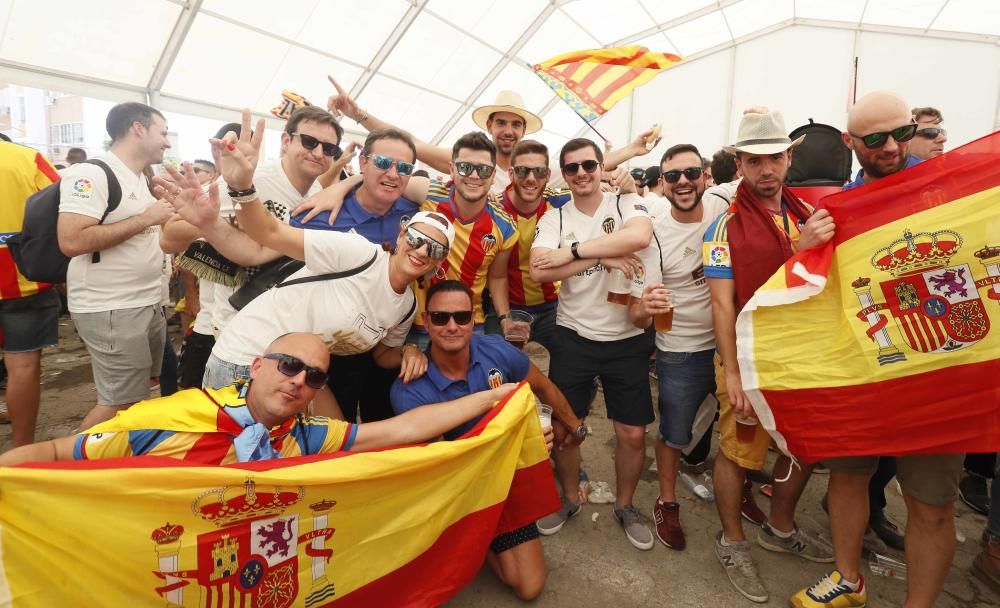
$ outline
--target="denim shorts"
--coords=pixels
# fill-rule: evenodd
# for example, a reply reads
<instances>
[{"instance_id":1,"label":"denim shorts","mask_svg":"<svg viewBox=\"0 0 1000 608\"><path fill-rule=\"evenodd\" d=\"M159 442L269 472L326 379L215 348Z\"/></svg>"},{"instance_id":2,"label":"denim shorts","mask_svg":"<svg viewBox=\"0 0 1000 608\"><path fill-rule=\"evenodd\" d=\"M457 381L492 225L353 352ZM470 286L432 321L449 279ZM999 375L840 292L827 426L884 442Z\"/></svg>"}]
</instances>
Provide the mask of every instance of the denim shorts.
<instances>
[{"instance_id":1,"label":"denim shorts","mask_svg":"<svg viewBox=\"0 0 1000 608\"><path fill-rule=\"evenodd\" d=\"M714 349L691 353L657 351L656 368L659 385L658 409L660 418L659 425L660 440L667 446L678 449L686 449L692 441L692 427L697 413L704 399L715 391Z\"/></svg>"},{"instance_id":2,"label":"denim shorts","mask_svg":"<svg viewBox=\"0 0 1000 608\"><path fill-rule=\"evenodd\" d=\"M241 380L248 380L250 377L250 366L231 363L218 358L213 352L209 357L205 367L205 371L202 383L203 388L221 389L232 385Z\"/></svg>"},{"instance_id":3,"label":"denim shorts","mask_svg":"<svg viewBox=\"0 0 1000 608\"><path fill-rule=\"evenodd\" d=\"M49 289L24 297L0 300L0 328L2 328L2 345L5 353L36 352L46 347L55 346L58 342L58 321L61 304L55 289Z\"/></svg>"}]
</instances>

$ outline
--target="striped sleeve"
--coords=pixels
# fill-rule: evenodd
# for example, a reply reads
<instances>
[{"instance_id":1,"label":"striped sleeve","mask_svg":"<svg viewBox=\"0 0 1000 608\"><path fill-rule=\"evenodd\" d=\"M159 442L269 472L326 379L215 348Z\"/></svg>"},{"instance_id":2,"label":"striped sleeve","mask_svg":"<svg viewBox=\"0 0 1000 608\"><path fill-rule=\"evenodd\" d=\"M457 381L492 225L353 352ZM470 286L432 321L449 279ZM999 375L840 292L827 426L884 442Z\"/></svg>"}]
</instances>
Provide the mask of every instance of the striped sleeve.
<instances>
[{"instance_id":1,"label":"striped sleeve","mask_svg":"<svg viewBox=\"0 0 1000 608\"><path fill-rule=\"evenodd\" d=\"M726 213L715 219L709 227L704 236L703 243L703 259L704 273L707 278L724 279L734 279L727 229L727 225L734 214Z\"/></svg>"}]
</instances>

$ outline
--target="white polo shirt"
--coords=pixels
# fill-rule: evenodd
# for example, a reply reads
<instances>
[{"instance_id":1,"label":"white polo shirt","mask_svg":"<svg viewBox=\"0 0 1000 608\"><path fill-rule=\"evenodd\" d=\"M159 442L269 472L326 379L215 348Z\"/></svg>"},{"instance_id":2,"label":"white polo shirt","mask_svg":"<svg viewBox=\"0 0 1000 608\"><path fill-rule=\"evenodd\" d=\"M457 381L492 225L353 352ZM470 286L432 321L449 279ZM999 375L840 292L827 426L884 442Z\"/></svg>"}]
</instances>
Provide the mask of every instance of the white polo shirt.
<instances>
[{"instance_id":1,"label":"white polo shirt","mask_svg":"<svg viewBox=\"0 0 1000 608\"><path fill-rule=\"evenodd\" d=\"M158 305L161 299L161 283L163 263L163 253L159 246L160 226L151 226L115 246L100 251L100 263L92 264L92 253L72 257L67 272L68 307L72 313L90 313ZM60 213L73 213L100 220L107 207L109 192L107 177L101 167L88 163L79 163L65 169L60 184ZM122 197L118 207L107 216L104 225L110 225L143 213L155 200L148 188L145 176L130 169L113 152L98 157L112 169L120 185Z\"/></svg>"},{"instance_id":2,"label":"white polo shirt","mask_svg":"<svg viewBox=\"0 0 1000 608\"><path fill-rule=\"evenodd\" d=\"M607 302L607 293L611 283L611 274L597 264L562 281L557 312L557 324L573 330L583 337L595 341L616 341L637 335L643 332L629 321L627 306ZM578 210L572 201L558 209L551 209L538 221L537 232L532 248L547 248L570 247L574 241L584 242L617 232L632 218L648 217L644 202L637 194L624 194L618 201L618 194L605 193L602 202L592 217ZM645 266L658 264L654 253L647 250L637 253ZM641 297L644 286L644 278L638 275L632 284L632 296Z\"/></svg>"},{"instance_id":3,"label":"white polo shirt","mask_svg":"<svg viewBox=\"0 0 1000 608\"><path fill-rule=\"evenodd\" d=\"M400 295L389 284L389 254L360 235L319 230L303 230L306 267L291 276L288 280L358 268L376 255L376 261L368 268L352 276L271 289L259 296L238 312L221 334L213 350L216 357L233 364L248 365L277 337L290 332L312 333L324 340L331 354L344 355L366 352L380 343L393 347L402 345L413 321L414 297L409 287Z\"/></svg>"}]
</instances>

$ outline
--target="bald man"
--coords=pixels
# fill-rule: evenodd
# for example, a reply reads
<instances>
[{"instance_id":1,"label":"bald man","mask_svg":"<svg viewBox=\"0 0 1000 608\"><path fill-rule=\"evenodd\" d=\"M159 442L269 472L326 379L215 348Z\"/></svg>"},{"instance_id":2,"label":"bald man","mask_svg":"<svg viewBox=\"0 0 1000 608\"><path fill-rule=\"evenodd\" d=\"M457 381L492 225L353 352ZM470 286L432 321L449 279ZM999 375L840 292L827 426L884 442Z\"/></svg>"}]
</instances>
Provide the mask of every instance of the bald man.
<instances>
[{"instance_id":1,"label":"bald man","mask_svg":"<svg viewBox=\"0 0 1000 608\"><path fill-rule=\"evenodd\" d=\"M906 456L897 458L897 473L907 510L907 523L905 533L905 553L907 565L907 595L903 604L905 608L931 607L940 593L952 559L955 547L954 507L963 460L962 454ZM863 538L869 522L868 493L869 480L877 468L879 457L835 457L824 462L830 471L828 499L835 558L837 569L812 586L800 591L791 598L791 606L798 608L844 608L865 606L867 601L866 584L860 572ZM908 143L913 137L917 128L908 105L902 98L890 92L874 92L860 99L849 114L847 131L841 135L843 140L854 152L864 171L844 189L852 189L891 175L919 162L909 155Z\"/></svg>"},{"instance_id":2,"label":"bald man","mask_svg":"<svg viewBox=\"0 0 1000 608\"><path fill-rule=\"evenodd\" d=\"M29 462L75 460L152 455L172 457L209 465L218 465L353 450L368 450L426 441L487 412L497 402L517 387L507 383L496 389L478 392L449 402L425 406L387 420L357 425L340 420L302 415L318 389L325 385L329 360L328 349L317 336L296 332L275 339L263 354L254 358L250 369L250 382L216 390L189 389L167 397L141 402L81 434L17 448L0 456L0 466L10 466ZM213 449L221 444L228 449Z\"/></svg>"}]
</instances>

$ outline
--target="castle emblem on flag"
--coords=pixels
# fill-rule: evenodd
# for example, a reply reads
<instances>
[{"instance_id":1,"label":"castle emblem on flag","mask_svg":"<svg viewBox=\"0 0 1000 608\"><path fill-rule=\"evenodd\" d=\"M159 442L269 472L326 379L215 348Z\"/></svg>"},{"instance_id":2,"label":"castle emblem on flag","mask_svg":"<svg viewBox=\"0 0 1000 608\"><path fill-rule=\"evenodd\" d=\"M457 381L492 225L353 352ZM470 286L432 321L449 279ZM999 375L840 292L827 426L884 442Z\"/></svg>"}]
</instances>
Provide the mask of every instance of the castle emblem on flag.
<instances>
[{"instance_id":1,"label":"castle emblem on flag","mask_svg":"<svg viewBox=\"0 0 1000 608\"><path fill-rule=\"evenodd\" d=\"M218 528L197 535L190 548L184 546L184 526L168 523L153 531L150 537L155 546L158 568L154 573L164 584L154 590L172 606L195 606L239 605L266 608L288 608L299 596L299 548L310 559L312 582L304 604L308 607L319 605L335 596L335 586L327 577L326 567L334 551L325 546L336 530L327 526L328 513L336 505L336 501L324 500L310 505L312 516L310 523L300 519L300 514L285 512L305 498L305 487L290 490L275 486L258 489L251 475L242 486L227 486L206 491L192 502L192 512ZM193 554L196 558L196 569L181 569L182 549L184 555ZM199 593L186 589L195 580L200 588Z\"/></svg>"},{"instance_id":2,"label":"castle emblem on flag","mask_svg":"<svg viewBox=\"0 0 1000 608\"><path fill-rule=\"evenodd\" d=\"M878 303L873 299L870 278L860 277L851 285L862 306L856 317L869 324L868 336L879 345L878 361L882 365L906 360L906 356L895 346L888 330L888 319L879 311L888 310L894 319L900 337L912 350L920 353L943 354L971 347L986 337L991 326L979 288L985 287L987 300L1000 301L1000 247L987 245L973 254L987 270L987 276L977 280L969 263L952 263L952 259L963 245L963 238L959 233L949 230L913 234L908 228L902 238L877 251L871 259L872 266L893 276L879 284L885 303Z\"/></svg>"}]
</instances>

